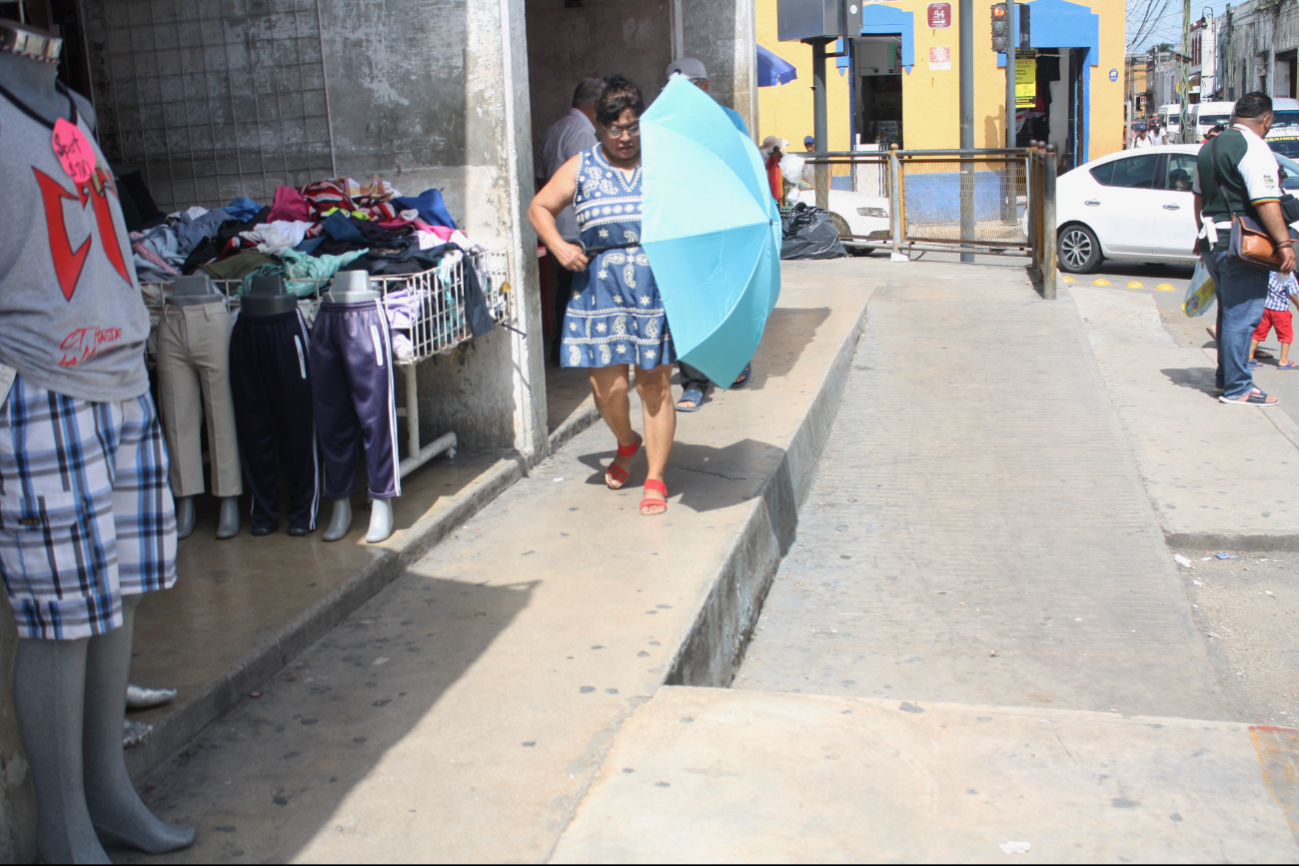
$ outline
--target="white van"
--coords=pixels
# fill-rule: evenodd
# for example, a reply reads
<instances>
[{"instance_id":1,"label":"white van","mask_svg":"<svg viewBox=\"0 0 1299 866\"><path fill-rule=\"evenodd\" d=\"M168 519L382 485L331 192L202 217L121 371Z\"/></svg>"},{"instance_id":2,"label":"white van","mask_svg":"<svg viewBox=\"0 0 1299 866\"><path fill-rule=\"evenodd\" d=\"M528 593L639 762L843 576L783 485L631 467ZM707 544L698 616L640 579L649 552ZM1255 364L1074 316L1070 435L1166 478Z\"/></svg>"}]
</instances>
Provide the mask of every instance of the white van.
<instances>
[{"instance_id":1,"label":"white van","mask_svg":"<svg viewBox=\"0 0 1299 866\"><path fill-rule=\"evenodd\" d=\"M1292 138L1299 137L1299 100L1287 98L1277 98L1273 97L1273 113L1274 117L1272 129L1269 131L1268 138Z\"/></svg>"},{"instance_id":2,"label":"white van","mask_svg":"<svg viewBox=\"0 0 1299 866\"><path fill-rule=\"evenodd\" d=\"M1231 114L1234 109L1234 101L1210 101L1199 103L1191 107L1195 126L1195 143L1202 142L1206 133L1213 127L1220 124L1225 128L1229 126Z\"/></svg>"},{"instance_id":3,"label":"white van","mask_svg":"<svg viewBox=\"0 0 1299 866\"><path fill-rule=\"evenodd\" d=\"M1158 111L1158 119L1161 126L1164 130L1167 138L1170 143L1175 141L1180 129L1180 119L1181 107L1180 103L1161 105Z\"/></svg>"}]
</instances>

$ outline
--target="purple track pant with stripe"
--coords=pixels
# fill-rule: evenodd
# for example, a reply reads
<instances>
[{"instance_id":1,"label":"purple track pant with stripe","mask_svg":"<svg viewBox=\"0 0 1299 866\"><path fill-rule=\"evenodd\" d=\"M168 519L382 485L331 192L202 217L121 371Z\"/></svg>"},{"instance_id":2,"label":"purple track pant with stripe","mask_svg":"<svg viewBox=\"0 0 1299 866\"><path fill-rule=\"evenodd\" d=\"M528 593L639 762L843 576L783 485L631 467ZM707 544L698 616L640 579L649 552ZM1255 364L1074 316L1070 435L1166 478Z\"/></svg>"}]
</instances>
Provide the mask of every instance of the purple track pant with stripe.
<instances>
[{"instance_id":1,"label":"purple track pant with stripe","mask_svg":"<svg viewBox=\"0 0 1299 866\"><path fill-rule=\"evenodd\" d=\"M368 492L372 498L383 499L401 496L391 345L388 320L380 300L350 303L322 302L313 327L310 354L314 409L324 478L323 491L326 499L344 499L354 494L359 447L363 436L368 478Z\"/></svg>"}]
</instances>

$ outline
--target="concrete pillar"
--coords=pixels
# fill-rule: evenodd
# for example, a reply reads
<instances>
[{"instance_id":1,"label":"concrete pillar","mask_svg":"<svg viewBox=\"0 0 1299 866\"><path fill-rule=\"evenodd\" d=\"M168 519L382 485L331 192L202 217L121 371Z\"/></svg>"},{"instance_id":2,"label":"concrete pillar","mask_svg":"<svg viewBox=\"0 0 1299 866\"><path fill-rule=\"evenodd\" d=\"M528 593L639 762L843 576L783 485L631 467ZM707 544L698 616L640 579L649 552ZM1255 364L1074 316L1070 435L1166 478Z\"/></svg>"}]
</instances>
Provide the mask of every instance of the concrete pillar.
<instances>
[{"instance_id":1,"label":"concrete pillar","mask_svg":"<svg viewBox=\"0 0 1299 866\"><path fill-rule=\"evenodd\" d=\"M683 4L684 54L703 60L709 72L712 92L718 101L737 110L743 117L751 133L757 135L757 72L755 7L753 3L740 0L693 0Z\"/></svg>"}]
</instances>

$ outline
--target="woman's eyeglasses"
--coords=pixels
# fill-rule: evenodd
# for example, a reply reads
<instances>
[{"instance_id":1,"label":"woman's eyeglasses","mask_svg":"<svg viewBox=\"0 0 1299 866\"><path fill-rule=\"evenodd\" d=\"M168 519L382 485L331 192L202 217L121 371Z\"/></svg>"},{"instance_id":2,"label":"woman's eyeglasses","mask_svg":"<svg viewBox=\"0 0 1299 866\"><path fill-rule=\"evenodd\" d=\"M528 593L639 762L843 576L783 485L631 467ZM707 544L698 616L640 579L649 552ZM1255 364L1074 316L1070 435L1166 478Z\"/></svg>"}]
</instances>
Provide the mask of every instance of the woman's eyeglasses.
<instances>
[{"instance_id":1,"label":"woman's eyeglasses","mask_svg":"<svg viewBox=\"0 0 1299 866\"><path fill-rule=\"evenodd\" d=\"M619 126L613 125L604 127L610 137L616 140L621 138L626 135L632 138L638 138L640 134L639 122L625 126Z\"/></svg>"}]
</instances>

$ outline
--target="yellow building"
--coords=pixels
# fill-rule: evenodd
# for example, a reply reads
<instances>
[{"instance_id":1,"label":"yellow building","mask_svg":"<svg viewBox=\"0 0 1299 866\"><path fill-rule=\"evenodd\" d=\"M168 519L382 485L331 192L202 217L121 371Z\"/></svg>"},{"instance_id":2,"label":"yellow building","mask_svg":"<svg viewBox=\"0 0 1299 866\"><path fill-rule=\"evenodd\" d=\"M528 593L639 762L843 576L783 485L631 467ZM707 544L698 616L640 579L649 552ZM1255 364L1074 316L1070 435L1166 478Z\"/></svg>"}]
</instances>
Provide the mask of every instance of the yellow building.
<instances>
[{"instance_id":1,"label":"yellow building","mask_svg":"<svg viewBox=\"0 0 1299 866\"><path fill-rule=\"evenodd\" d=\"M839 44L846 55L827 61L828 149L845 152L859 145L898 143L906 149L953 149L959 147L959 3L922 0L890 0L862 5L862 36ZM1032 59L1020 58L1029 81L1017 117L1020 144L1031 138L1053 142L1070 167L1123 148L1125 80L1123 0L1088 0L1087 5L1059 0L1035 0L1019 7L1030 7ZM759 89L759 138L772 135L789 140L793 150L800 150L805 136L813 134L812 48L801 43L777 41L777 0L756 0L757 41L797 67L799 77L789 84ZM975 148L1004 147L1006 126L1004 58L991 49L991 0L978 0L974 22Z\"/></svg>"}]
</instances>

